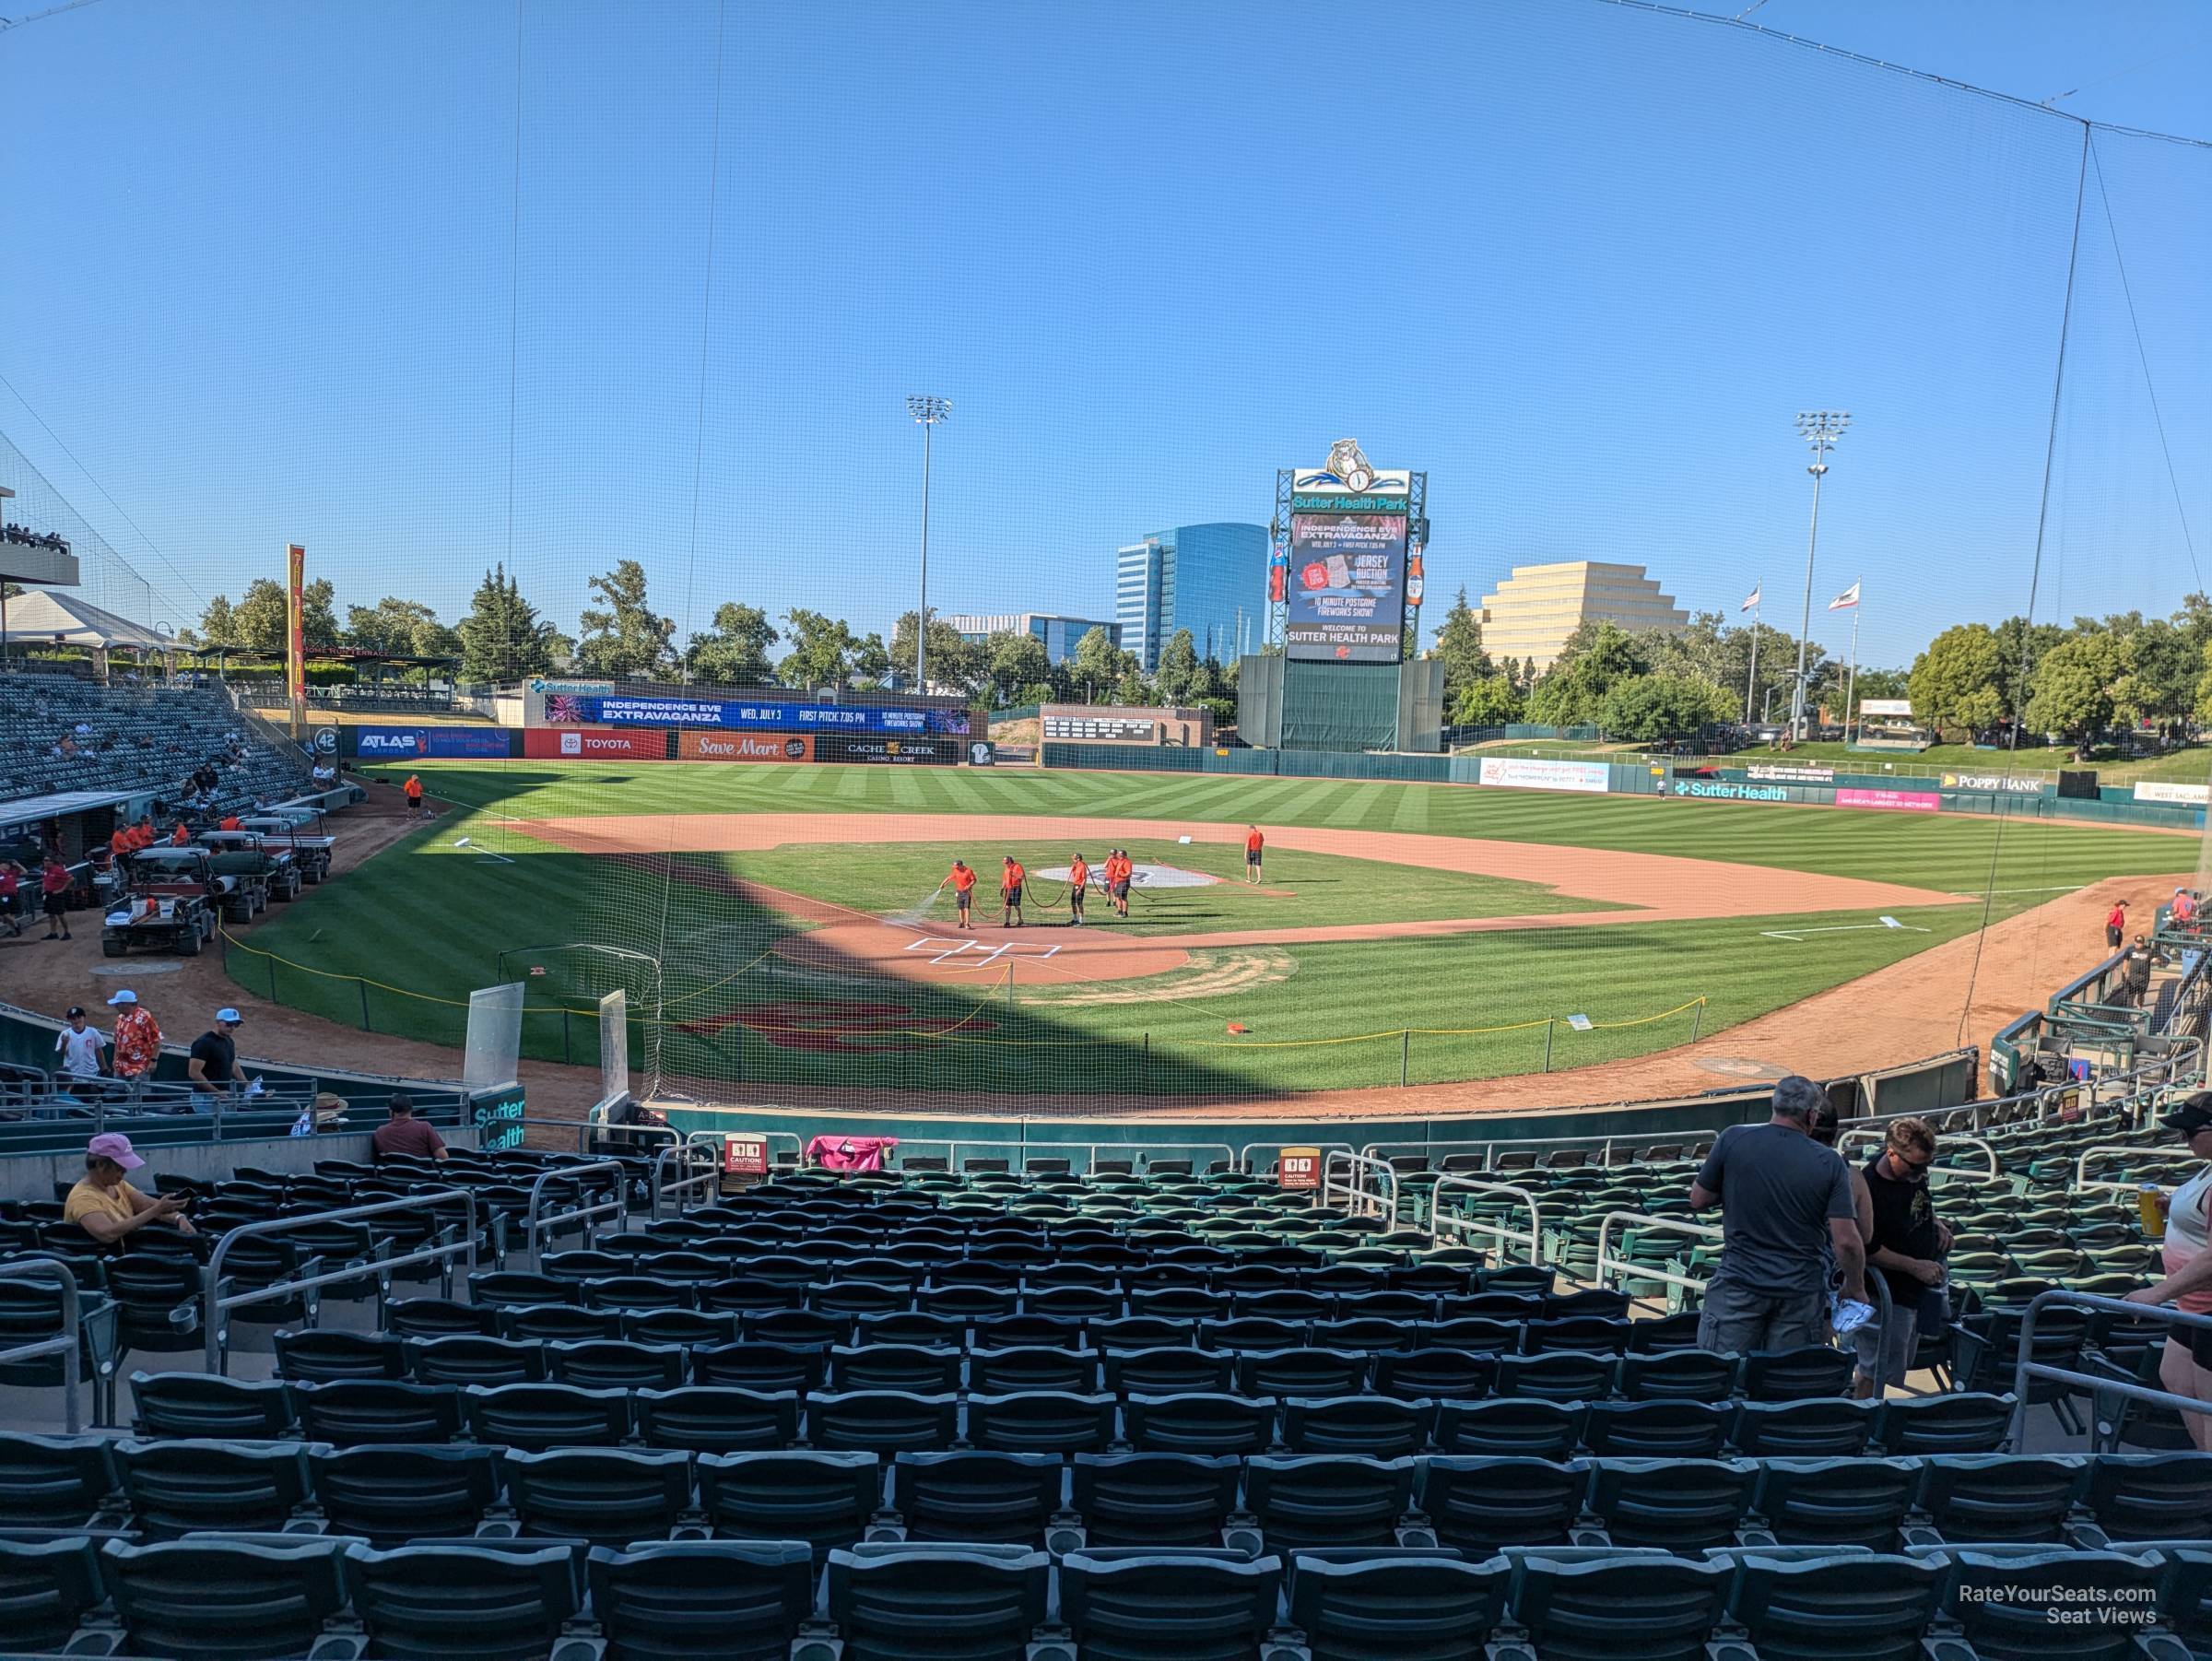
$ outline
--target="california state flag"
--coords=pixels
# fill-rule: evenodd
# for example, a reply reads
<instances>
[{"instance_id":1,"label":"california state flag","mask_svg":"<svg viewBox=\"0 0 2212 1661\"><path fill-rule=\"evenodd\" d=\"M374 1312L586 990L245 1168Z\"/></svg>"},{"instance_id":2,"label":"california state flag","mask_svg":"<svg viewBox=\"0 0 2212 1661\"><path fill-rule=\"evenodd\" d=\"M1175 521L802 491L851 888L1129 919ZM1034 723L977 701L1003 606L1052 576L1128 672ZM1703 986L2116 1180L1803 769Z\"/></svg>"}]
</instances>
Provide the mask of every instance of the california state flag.
<instances>
[{"instance_id":1,"label":"california state flag","mask_svg":"<svg viewBox=\"0 0 2212 1661\"><path fill-rule=\"evenodd\" d=\"M1860 604L1861 583L1855 583L1829 603L1828 609L1833 611L1855 607Z\"/></svg>"}]
</instances>

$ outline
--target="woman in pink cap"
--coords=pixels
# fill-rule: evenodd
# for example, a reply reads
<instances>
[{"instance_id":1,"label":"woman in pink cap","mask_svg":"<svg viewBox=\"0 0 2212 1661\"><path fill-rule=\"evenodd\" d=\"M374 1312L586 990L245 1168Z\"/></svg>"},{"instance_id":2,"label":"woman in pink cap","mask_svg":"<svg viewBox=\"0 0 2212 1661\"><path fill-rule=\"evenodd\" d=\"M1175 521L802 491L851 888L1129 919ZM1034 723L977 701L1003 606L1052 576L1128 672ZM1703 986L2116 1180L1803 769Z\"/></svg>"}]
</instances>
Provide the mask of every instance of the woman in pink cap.
<instances>
[{"instance_id":1,"label":"woman in pink cap","mask_svg":"<svg viewBox=\"0 0 2212 1661\"><path fill-rule=\"evenodd\" d=\"M107 1132L90 1138L86 1154L87 1175L73 1186L65 1202L64 1221L79 1224L97 1243L113 1245L136 1230L152 1223L165 1223L188 1235L196 1231L182 1212L185 1202L179 1195L150 1198L125 1180L125 1172L142 1167L146 1161L135 1154L126 1135Z\"/></svg>"}]
</instances>

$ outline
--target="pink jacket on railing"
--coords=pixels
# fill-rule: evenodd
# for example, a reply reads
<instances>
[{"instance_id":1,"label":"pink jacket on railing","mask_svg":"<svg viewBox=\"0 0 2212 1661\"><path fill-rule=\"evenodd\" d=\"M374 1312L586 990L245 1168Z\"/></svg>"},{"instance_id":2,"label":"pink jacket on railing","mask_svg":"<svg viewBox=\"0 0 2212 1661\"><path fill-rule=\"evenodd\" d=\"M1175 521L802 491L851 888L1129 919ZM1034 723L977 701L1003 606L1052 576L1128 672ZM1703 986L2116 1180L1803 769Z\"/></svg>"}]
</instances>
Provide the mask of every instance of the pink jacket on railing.
<instances>
[{"instance_id":1,"label":"pink jacket on railing","mask_svg":"<svg viewBox=\"0 0 2212 1661\"><path fill-rule=\"evenodd\" d=\"M898 1138L891 1137L830 1137L817 1136L806 1146L806 1162L837 1172L877 1172L882 1170L886 1154L898 1144Z\"/></svg>"}]
</instances>

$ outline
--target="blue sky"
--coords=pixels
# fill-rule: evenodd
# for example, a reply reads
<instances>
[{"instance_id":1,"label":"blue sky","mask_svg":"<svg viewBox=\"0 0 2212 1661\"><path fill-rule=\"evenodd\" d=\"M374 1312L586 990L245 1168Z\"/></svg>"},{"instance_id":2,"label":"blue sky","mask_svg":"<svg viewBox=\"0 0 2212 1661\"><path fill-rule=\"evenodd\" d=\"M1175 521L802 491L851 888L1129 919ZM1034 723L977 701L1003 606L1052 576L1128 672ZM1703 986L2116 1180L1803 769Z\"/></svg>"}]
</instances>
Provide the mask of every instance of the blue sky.
<instances>
[{"instance_id":1,"label":"blue sky","mask_svg":"<svg viewBox=\"0 0 2212 1661\"><path fill-rule=\"evenodd\" d=\"M1763 580L1770 621L1788 624L1802 595L1806 479L1791 417L1818 405L1854 411L1825 496L1815 637L1844 643L1825 599L1863 577L1865 659L1903 662L1936 628L2025 606L2082 138L2077 124L1736 29L1585 0L1087 8L728 7L701 397L717 28L713 0L524 0L518 217L514 6L433 0L360 6L104 0L0 35L0 93L16 142L0 149L0 369L56 436L0 390L0 428L154 584L161 617L278 570L288 538L354 604L397 592L455 612L486 566L503 558L565 627L591 573L638 556L661 609L701 624L722 599L830 609L875 629L912 605L920 454L902 395L933 390L957 403L937 445L931 600L944 609L1107 611L1114 547L1166 524L1268 516L1274 472L1355 434L1376 463L1431 473L1430 595L1490 586L1514 563L1582 557L1644 561L1684 605L1728 608ZM2137 355L2148 356L2199 563L2212 563L2212 151L2105 135L2088 190L2038 616L2171 606L2196 585ZM2212 15L2194 2L1766 0L1757 24L2126 124L2212 137Z\"/></svg>"}]
</instances>

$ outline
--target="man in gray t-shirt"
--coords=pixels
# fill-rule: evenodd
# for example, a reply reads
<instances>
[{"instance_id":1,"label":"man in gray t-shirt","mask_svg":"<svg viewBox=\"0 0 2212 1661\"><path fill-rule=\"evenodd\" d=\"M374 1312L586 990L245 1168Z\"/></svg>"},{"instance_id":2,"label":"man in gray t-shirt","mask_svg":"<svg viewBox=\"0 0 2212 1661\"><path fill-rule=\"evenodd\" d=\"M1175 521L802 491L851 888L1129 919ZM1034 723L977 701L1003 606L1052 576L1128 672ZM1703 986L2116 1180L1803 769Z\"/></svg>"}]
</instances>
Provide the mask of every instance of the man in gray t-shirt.
<instances>
[{"instance_id":1,"label":"man in gray t-shirt","mask_svg":"<svg viewBox=\"0 0 2212 1661\"><path fill-rule=\"evenodd\" d=\"M1720 1204L1724 1230L1722 1259L1708 1285L1700 1313L1699 1348L1717 1351L1781 1349L1827 1342L1830 1327L1828 1278L1830 1258L1841 1268L1845 1296L1864 1301L1865 1254L1848 1167L1838 1154L1806 1136L1807 1119L1825 1093L1808 1078L1792 1075L1776 1084L1768 1125L1729 1126L1720 1134L1691 1186L1688 1204L1694 1212Z\"/></svg>"}]
</instances>

